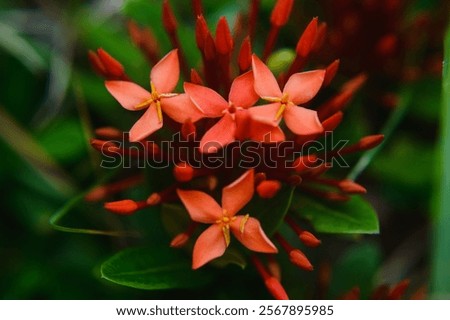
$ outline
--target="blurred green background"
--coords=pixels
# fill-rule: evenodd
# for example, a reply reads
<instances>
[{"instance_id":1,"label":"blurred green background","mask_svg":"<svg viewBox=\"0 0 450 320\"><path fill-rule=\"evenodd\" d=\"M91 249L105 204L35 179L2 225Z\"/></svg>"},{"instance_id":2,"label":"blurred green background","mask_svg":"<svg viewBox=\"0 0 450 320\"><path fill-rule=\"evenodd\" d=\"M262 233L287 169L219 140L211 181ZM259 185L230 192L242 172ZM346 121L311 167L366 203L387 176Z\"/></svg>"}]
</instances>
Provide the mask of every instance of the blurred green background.
<instances>
[{"instance_id":1,"label":"blurred green background","mask_svg":"<svg viewBox=\"0 0 450 320\"><path fill-rule=\"evenodd\" d=\"M138 82L146 83L150 68L137 48L128 39L125 19L130 18L145 26L151 26L160 44L161 53L168 52L170 45L161 23L161 0L55 1L46 0L26 1L0 0L0 210L2 218L0 225L0 297L4 299L67 299L270 298L252 268L243 271L234 266L216 272L216 277L210 284L195 290L179 290L150 292L121 287L100 279L99 267L104 260L126 246L132 244L133 240L55 231L49 224L49 218L69 200L93 184L104 173L99 167L100 157L90 149L89 142L94 128L106 125L129 128L135 117L120 108L106 91L102 81L90 68L87 58L87 50L102 47L123 63L129 75ZM381 28L376 24L360 30L367 43L358 42L352 55L332 43L326 54L317 57L317 64L322 66L340 57L342 70L336 79L336 86L360 72L367 72L370 79L349 107L339 135L355 141L363 135L378 133L397 112L388 141L358 181L369 189L367 198L377 208L381 226L381 235L351 238L322 235L323 246L312 253L312 261L321 269L332 268L328 288L319 288L319 271L311 274L292 268L287 270L286 277L300 277L304 283L288 289L298 298L304 295L337 298L358 284L365 295L375 286L382 283L392 284L406 278L412 279L411 292L430 285L432 277L436 283L443 283L440 290L449 293L450 279L442 268L432 269L432 261L439 262L449 245L444 234L450 230L449 219L440 221L440 245L434 246L434 224L441 210L438 194L449 194L439 184L447 169L442 166L442 153L438 147L442 109L448 109L448 100L442 101L441 64L448 5L445 1L417 1L400 1L402 8L393 18L397 23L380 34L370 28ZM314 15L329 23L330 31L342 29L340 13L363 10L357 3L352 11L331 1L296 1L292 19L279 37L278 48L294 47L299 33ZM99 205L98 210L78 208L71 211L60 224L77 228L116 229L124 222L106 213ZM179 33L190 65L197 66L200 56L195 46L193 14L186 1L172 0L172 4L180 23ZM367 59L371 43L375 43L387 33L398 36L400 48L385 60L397 67L394 75L381 68L372 68L374 62ZM231 26L240 10L247 10L247 1L204 1L205 17L212 27L220 16L226 16ZM263 0L254 50L260 54L273 1ZM417 48L405 48L414 26L423 15L428 18L418 29L423 31ZM169 238L160 231L156 235L167 242ZM357 162L359 155L350 159L352 165Z\"/></svg>"}]
</instances>

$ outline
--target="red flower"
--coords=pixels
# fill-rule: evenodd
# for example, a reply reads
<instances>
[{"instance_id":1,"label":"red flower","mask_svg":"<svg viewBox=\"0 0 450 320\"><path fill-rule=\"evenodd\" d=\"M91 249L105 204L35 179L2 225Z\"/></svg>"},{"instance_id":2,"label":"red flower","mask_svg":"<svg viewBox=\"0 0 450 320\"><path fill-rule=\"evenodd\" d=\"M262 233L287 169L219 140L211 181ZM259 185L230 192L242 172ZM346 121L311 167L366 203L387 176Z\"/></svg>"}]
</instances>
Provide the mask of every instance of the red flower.
<instances>
[{"instance_id":1,"label":"red flower","mask_svg":"<svg viewBox=\"0 0 450 320\"><path fill-rule=\"evenodd\" d=\"M221 148L238 139L242 139L249 138L253 140L262 141L267 133L272 140L280 141L284 140L284 135L278 127L268 126L263 123L257 123L252 126L251 119L247 114L247 109L253 106L259 97L254 90L253 72L248 72L237 77L232 83L227 101L215 91L209 88L191 83L185 83L184 86L185 91L189 96L197 107L204 113L205 117L214 118L221 117L221 119L205 133L200 142L200 150L203 152L213 152L217 151L217 143Z\"/></svg>"},{"instance_id":2,"label":"red flower","mask_svg":"<svg viewBox=\"0 0 450 320\"><path fill-rule=\"evenodd\" d=\"M133 82L125 81L106 81L105 84L107 89L124 108L133 111L140 110L147 107L146 112L134 125L130 130L130 141L138 141L145 138L162 127L163 123L162 110L175 121L182 123L189 119L194 122L203 116L190 101L186 94L182 94L172 93L178 83L179 77L179 63L177 49L170 52L157 63L150 72L150 79L151 93Z\"/></svg>"},{"instance_id":3,"label":"red flower","mask_svg":"<svg viewBox=\"0 0 450 320\"><path fill-rule=\"evenodd\" d=\"M256 120L277 126L283 117L288 128L294 133L298 135L311 135L323 132L323 128L320 122L316 111L307 109L303 107L298 106L311 100L317 93L321 87L325 76L325 70L316 70L294 74L287 80L282 92L274 76L267 66L255 55L252 56L252 65L254 76L254 87L257 94L263 99L272 103L255 108L250 109L252 117Z\"/></svg>"},{"instance_id":4,"label":"red flower","mask_svg":"<svg viewBox=\"0 0 450 320\"><path fill-rule=\"evenodd\" d=\"M276 253L277 249L264 233L258 220L249 216L249 214L243 215L235 215L253 198L254 188L254 170L249 170L245 174L222 190L222 207L210 196L204 192L192 190L177 190L178 195L188 211L192 220L202 223L211 224L199 237L195 244L193 252L193 269L197 269L215 258L222 256L230 243L230 231L245 246L249 249L254 251L268 253Z\"/></svg>"}]
</instances>

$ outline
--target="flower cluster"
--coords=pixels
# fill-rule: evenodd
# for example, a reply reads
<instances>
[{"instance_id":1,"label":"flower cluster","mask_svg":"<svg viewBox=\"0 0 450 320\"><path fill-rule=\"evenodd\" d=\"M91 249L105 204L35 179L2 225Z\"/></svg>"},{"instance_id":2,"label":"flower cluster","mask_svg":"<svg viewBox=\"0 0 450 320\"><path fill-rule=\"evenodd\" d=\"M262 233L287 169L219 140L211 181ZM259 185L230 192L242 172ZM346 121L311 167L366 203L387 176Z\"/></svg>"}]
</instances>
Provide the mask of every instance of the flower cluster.
<instances>
[{"instance_id":1,"label":"flower cluster","mask_svg":"<svg viewBox=\"0 0 450 320\"><path fill-rule=\"evenodd\" d=\"M143 154L172 160L173 167L173 183L168 187L149 195L146 200L137 201L129 199L105 202L104 208L116 214L129 215L147 207L169 202L182 202L192 222L186 231L175 236L171 243L172 247L183 247L199 229L203 230L194 244L192 268L196 269L223 255L231 241L231 234L245 247L252 251L267 254L268 267L260 255L253 254L250 259L263 279L270 293L276 298L285 299L287 295L280 283L280 275L273 266L277 264L271 255L278 252L275 241L287 252L292 263L305 270L312 270L313 266L303 252L294 246L277 230L269 234L264 231L261 223L255 216L259 212L247 212L247 204L257 197L268 199L275 198L282 188L290 186L328 201L347 201L350 194L365 193L365 188L351 180L326 178L321 176L332 167L332 156L367 150L379 144L384 138L380 135L368 136L349 146L328 152L303 152L311 143L333 131L343 119L342 110L365 80L360 76L347 82L338 94L318 103L315 98L321 89L329 85L337 71L338 63L334 62L324 68L300 72L312 51L320 49L324 36L320 23L315 17L300 36L296 49L297 56L289 69L276 77L265 63L275 46L280 28L288 22L294 0L278 0L273 9L270 21L271 29L261 58L252 51L252 38L258 18L259 1L251 1L248 14L236 24L233 35L225 18L219 20L214 38L203 16L201 1L192 2L196 19L196 43L202 58L202 68L189 70L177 33L177 21L168 1L163 2L163 24L174 48L161 59L158 58L157 43L150 29L140 27L134 22L129 22L129 31L132 39L153 66L150 73L150 91L131 81L121 64L102 49L90 53L89 58L95 70L106 79L105 87L122 107L131 111L145 111L129 131L127 143L138 142L143 152L138 152L128 144L118 144L112 140L121 138L122 131L112 127L101 128L96 131L97 138L91 141L92 146L106 155L113 156L127 155L138 158ZM99 201L143 182L141 175L94 188L85 198L90 201ZM300 226L296 218L279 211L280 218L298 235L301 244L313 248L321 243L314 235ZM175 144L169 152L156 143L159 130L163 127L182 136L187 144ZM232 156L231 166L227 160L215 166L193 161L199 154L203 158ZM260 161L243 161L250 148ZM215 200L216 190L222 188L221 205ZM175 92L181 76L184 80L182 84L183 92ZM285 151L286 142L290 142L291 149ZM248 148L243 142L254 142ZM248 28L244 27L243 20L247 21ZM239 49L235 44L241 41Z\"/></svg>"}]
</instances>

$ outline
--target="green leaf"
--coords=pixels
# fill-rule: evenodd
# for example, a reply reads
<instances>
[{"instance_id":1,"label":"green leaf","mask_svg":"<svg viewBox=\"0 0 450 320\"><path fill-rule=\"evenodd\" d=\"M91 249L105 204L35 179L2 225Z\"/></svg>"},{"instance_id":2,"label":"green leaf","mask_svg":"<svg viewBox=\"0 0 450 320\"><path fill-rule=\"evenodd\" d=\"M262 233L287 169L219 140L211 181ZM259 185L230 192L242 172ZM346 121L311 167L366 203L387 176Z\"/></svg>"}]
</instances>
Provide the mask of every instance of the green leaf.
<instances>
[{"instance_id":1,"label":"green leaf","mask_svg":"<svg viewBox=\"0 0 450 320\"><path fill-rule=\"evenodd\" d=\"M0 106L0 138L22 159L42 178L55 193L65 196L74 194L76 188L73 183L72 179L46 151L42 147L27 130L16 122L2 106Z\"/></svg>"},{"instance_id":2,"label":"green leaf","mask_svg":"<svg viewBox=\"0 0 450 320\"><path fill-rule=\"evenodd\" d=\"M379 233L379 225L376 213L372 206L366 201L359 196L354 196L346 202L332 203L321 200L302 196L295 198L292 204L292 209L297 215L310 221L314 227L316 231L325 233L358 234L374 234Z\"/></svg>"},{"instance_id":3,"label":"green leaf","mask_svg":"<svg viewBox=\"0 0 450 320\"><path fill-rule=\"evenodd\" d=\"M46 63L44 59L26 39L22 37L17 33L15 29L6 24L0 23L0 48L9 52L12 56L16 57L19 61L31 71L35 73L39 72L46 69Z\"/></svg>"},{"instance_id":4,"label":"green leaf","mask_svg":"<svg viewBox=\"0 0 450 320\"><path fill-rule=\"evenodd\" d=\"M115 255L102 264L101 269L102 277L112 282L122 285L135 288L149 290L154 290L178 288L189 288L201 286L207 283L210 279L209 275L202 270L196 271L192 270L190 261L180 252L167 246L156 246L152 247L127 249Z\"/></svg>"},{"instance_id":5,"label":"green leaf","mask_svg":"<svg viewBox=\"0 0 450 320\"><path fill-rule=\"evenodd\" d=\"M359 160L348 175L347 178L351 180L355 180L368 166L377 155L382 149L387 142L392 136L396 129L400 124L403 120L406 114L409 109L412 99L414 93L412 88L408 86L404 86L403 90L399 93L400 99L398 106L392 112L381 131L384 136L384 140L381 144L374 148L369 150L365 151Z\"/></svg>"},{"instance_id":6,"label":"green leaf","mask_svg":"<svg viewBox=\"0 0 450 320\"><path fill-rule=\"evenodd\" d=\"M339 260L333 265L332 278L330 284L329 294L331 298L335 299L340 297L356 286L360 288L362 297L367 297L372 290L374 278L381 261L381 254L380 249L377 245L370 243L361 243L353 246L339 258Z\"/></svg>"},{"instance_id":7,"label":"green leaf","mask_svg":"<svg viewBox=\"0 0 450 320\"><path fill-rule=\"evenodd\" d=\"M258 218L265 233L269 236L276 232L282 224L285 216L291 204L292 198L295 188L293 187L283 187L274 198L268 199L263 199L256 197L247 207L242 210L242 212L248 213L253 217Z\"/></svg>"},{"instance_id":8,"label":"green leaf","mask_svg":"<svg viewBox=\"0 0 450 320\"><path fill-rule=\"evenodd\" d=\"M39 133L37 138L40 143L52 157L58 161L66 163L79 160L82 154L86 152L84 137L81 126L78 120L71 119L67 118L68 119L59 119Z\"/></svg>"},{"instance_id":9,"label":"green leaf","mask_svg":"<svg viewBox=\"0 0 450 320\"><path fill-rule=\"evenodd\" d=\"M449 65L450 57L450 24L445 35L445 56L443 70L442 113L441 120L441 132L439 156L439 170L436 181L436 189L435 206L436 218L434 222L434 242L433 255L432 278L432 298L450 299L450 275L448 271L448 267L450 263L450 251L447 246L450 242L450 198L448 195L450 191L450 117L449 108L450 110L450 69Z\"/></svg>"},{"instance_id":10,"label":"green leaf","mask_svg":"<svg viewBox=\"0 0 450 320\"><path fill-rule=\"evenodd\" d=\"M236 265L242 269L245 269L247 265L247 261L244 255L239 250L235 248L229 247L226 251L222 256L218 258L213 260L210 264L219 268L224 268L231 264L232 264Z\"/></svg>"}]
</instances>

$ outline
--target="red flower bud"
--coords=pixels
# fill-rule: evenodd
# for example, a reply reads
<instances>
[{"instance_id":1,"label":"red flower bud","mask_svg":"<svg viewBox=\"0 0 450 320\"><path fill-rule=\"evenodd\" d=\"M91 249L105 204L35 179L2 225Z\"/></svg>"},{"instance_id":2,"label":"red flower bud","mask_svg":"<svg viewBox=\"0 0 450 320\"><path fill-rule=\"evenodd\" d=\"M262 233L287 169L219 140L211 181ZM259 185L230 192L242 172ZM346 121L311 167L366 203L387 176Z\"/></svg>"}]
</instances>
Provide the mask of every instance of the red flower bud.
<instances>
[{"instance_id":1,"label":"red flower bud","mask_svg":"<svg viewBox=\"0 0 450 320\"><path fill-rule=\"evenodd\" d=\"M294 161L293 166L295 171L297 172L301 172L316 167L317 157L317 156L313 154L314 155L308 155L299 157Z\"/></svg>"},{"instance_id":2,"label":"red flower bud","mask_svg":"<svg viewBox=\"0 0 450 320\"><path fill-rule=\"evenodd\" d=\"M256 190L258 194L261 198L268 199L273 198L278 192L281 188L281 184L279 181L275 180L265 180L260 183L256 188Z\"/></svg>"},{"instance_id":3,"label":"red flower bud","mask_svg":"<svg viewBox=\"0 0 450 320\"><path fill-rule=\"evenodd\" d=\"M209 30L206 21L203 16L204 15L201 15L197 17L195 33L197 46L202 51L203 51L205 44L206 38L209 33Z\"/></svg>"},{"instance_id":4,"label":"red flower bud","mask_svg":"<svg viewBox=\"0 0 450 320\"><path fill-rule=\"evenodd\" d=\"M123 76L124 74L124 68L120 62L119 62L108 53L100 47L97 51L98 56L102 63L107 73L111 76L119 78Z\"/></svg>"},{"instance_id":5,"label":"red flower bud","mask_svg":"<svg viewBox=\"0 0 450 320\"><path fill-rule=\"evenodd\" d=\"M349 194L362 194L367 192L367 190L362 186L358 184L351 180L346 179L339 182L338 186L340 189L342 191Z\"/></svg>"},{"instance_id":6,"label":"red flower bud","mask_svg":"<svg viewBox=\"0 0 450 320\"><path fill-rule=\"evenodd\" d=\"M244 72L250 68L252 61L252 53L251 42L249 37L247 37L243 40L239 53L238 60L239 68L242 74L243 71Z\"/></svg>"},{"instance_id":7,"label":"red flower bud","mask_svg":"<svg viewBox=\"0 0 450 320\"><path fill-rule=\"evenodd\" d=\"M225 17L221 17L219 21L218 22L216 32L216 37L215 41L217 52L223 55L230 54L233 49L233 45L234 45L232 36L230 31L229 26Z\"/></svg>"},{"instance_id":8,"label":"red flower bud","mask_svg":"<svg viewBox=\"0 0 450 320\"><path fill-rule=\"evenodd\" d=\"M103 127L95 129L95 135L104 139L108 139L110 140L117 139L121 139L123 136L123 132L120 130L116 128L112 127Z\"/></svg>"},{"instance_id":9,"label":"red flower bud","mask_svg":"<svg viewBox=\"0 0 450 320\"><path fill-rule=\"evenodd\" d=\"M329 65L327 66L325 76L323 83L324 88L325 87L329 85L337 73L340 64L340 60L338 59L334 61Z\"/></svg>"},{"instance_id":10,"label":"red flower bud","mask_svg":"<svg viewBox=\"0 0 450 320\"><path fill-rule=\"evenodd\" d=\"M177 22L175 16L171 7L170 6L169 2L166 0L163 2L163 6L162 19L164 27L169 34L175 32L177 27Z\"/></svg>"},{"instance_id":11,"label":"red flower bud","mask_svg":"<svg viewBox=\"0 0 450 320\"><path fill-rule=\"evenodd\" d=\"M290 250L289 255L290 261L295 265L303 269L308 271L312 271L313 270L313 266L312 265L306 256L298 249L295 249L291 251Z\"/></svg>"},{"instance_id":12,"label":"red flower bud","mask_svg":"<svg viewBox=\"0 0 450 320\"><path fill-rule=\"evenodd\" d=\"M316 17L311 20L311 21L305 29L298 41L297 43L296 50L297 55L303 58L306 58L309 54L312 49L316 37L318 22L318 18Z\"/></svg>"},{"instance_id":13,"label":"red flower bud","mask_svg":"<svg viewBox=\"0 0 450 320\"><path fill-rule=\"evenodd\" d=\"M183 232L175 236L172 240L170 244L171 247L178 248L182 247L186 244L189 239L189 235Z\"/></svg>"},{"instance_id":14,"label":"red flower bud","mask_svg":"<svg viewBox=\"0 0 450 320\"><path fill-rule=\"evenodd\" d=\"M288 20L291 13L294 1L292 0L278 0L274 7L272 11L270 20L272 25L279 27L280 27L286 24Z\"/></svg>"},{"instance_id":15,"label":"red flower bud","mask_svg":"<svg viewBox=\"0 0 450 320\"><path fill-rule=\"evenodd\" d=\"M194 169L188 164L184 162L180 162L174 167L173 172L175 179L180 182L187 182L191 180L194 176Z\"/></svg>"},{"instance_id":16,"label":"red flower bud","mask_svg":"<svg viewBox=\"0 0 450 320\"><path fill-rule=\"evenodd\" d=\"M320 245L321 243L321 241L314 236L311 232L307 231L303 231L299 234L299 238L302 242L304 244L309 247L316 247Z\"/></svg>"},{"instance_id":17,"label":"red flower bud","mask_svg":"<svg viewBox=\"0 0 450 320\"><path fill-rule=\"evenodd\" d=\"M119 200L121 201L108 202L104 204L104 208L110 212L122 215L130 215L136 212L140 207L138 203L132 200Z\"/></svg>"},{"instance_id":18,"label":"red flower bud","mask_svg":"<svg viewBox=\"0 0 450 320\"><path fill-rule=\"evenodd\" d=\"M274 277L270 277L264 280L264 282L266 287L275 299L280 300L289 300L289 298L285 290L279 281Z\"/></svg>"}]
</instances>

